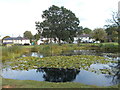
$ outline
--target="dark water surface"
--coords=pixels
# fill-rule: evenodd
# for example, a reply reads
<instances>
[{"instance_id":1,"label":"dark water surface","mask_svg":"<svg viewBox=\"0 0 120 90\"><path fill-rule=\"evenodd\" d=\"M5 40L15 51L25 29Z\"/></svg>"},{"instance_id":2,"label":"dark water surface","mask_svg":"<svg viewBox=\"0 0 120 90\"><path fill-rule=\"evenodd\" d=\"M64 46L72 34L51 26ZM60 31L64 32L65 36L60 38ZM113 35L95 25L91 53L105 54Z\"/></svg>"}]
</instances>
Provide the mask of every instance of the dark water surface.
<instances>
[{"instance_id":1,"label":"dark water surface","mask_svg":"<svg viewBox=\"0 0 120 90\"><path fill-rule=\"evenodd\" d=\"M90 71L82 70L70 69L54 68L45 68L31 69L27 71L28 70L13 70L9 68L6 68L2 70L2 77L11 79L24 80L32 80L41 81L58 82L78 82L89 85L106 86L116 85L116 84L120 83L120 75L119 68L117 69L113 67L115 67L119 66L119 65L111 63L106 64L102 64L98 63L96 64L91 64L90 69L93 68L97 70L98 69L109 69L114 73L112 74L108 74L97 72L93 72L89 70ZM113 53L103 53L97 52L93 50L73 50L75 51L66 52L60 55L69 55L67 56L76 55L94 55L103 56L111 59L112 60L120 60L120 56L119 58L118 55ZM45 55L34 52L31 52L31 53L24 55L22 55L22 57L31 56L39 57L41 58L45 57Z\"/></svg>"}]
</instances>

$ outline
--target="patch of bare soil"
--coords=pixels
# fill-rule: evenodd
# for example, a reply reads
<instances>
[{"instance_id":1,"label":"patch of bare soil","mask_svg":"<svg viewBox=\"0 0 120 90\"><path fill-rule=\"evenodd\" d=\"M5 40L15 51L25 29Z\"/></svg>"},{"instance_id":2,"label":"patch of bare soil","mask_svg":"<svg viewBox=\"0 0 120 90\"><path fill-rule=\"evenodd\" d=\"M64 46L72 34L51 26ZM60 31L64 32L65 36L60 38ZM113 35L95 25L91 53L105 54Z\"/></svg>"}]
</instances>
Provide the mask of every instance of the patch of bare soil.
<instances>
[{"instance_id":1,"label":"patch of bare soil","mask_svg":"<svg viewBox=\"0 0 120 90\"><path fill-rule=\"evenodd\" d=\"M6 85L4 86L1 87L3 88L16 88L14 86Z\"/></svg>"}]
</instances>

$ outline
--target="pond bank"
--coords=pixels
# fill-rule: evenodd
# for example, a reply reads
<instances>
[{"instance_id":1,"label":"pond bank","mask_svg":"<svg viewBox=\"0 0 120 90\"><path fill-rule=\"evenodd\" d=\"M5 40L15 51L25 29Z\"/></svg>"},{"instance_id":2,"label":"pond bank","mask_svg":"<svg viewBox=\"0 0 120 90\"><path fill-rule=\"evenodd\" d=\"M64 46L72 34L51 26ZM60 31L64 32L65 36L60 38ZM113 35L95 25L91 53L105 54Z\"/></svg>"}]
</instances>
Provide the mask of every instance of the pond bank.
<instances>
[{"instance_id":1,"label":"pond bank","mask_svg":"<svg viewBox=\"0 0 120 90\"><path fill-rule=\"evenodd\" d=\"M12 88L118 88L118 85L111 86L107 87L102 87L90 85L87 85L79 83L72 82L60 83L46 82L45 81L43 82L31 80L20 80L6 79L3 78L2 81L2 85L3 87L8 86L10 86Z\"/></svg>"},{"instance_id":2,"label":"pond bank","mask_svg":"<svg viewBox=\"0 0 120 90\"><path fill-rule=\"evenodd\" d=\"M37 52L41 53L46 54L49 56L59 55L63 53L63 52L77 50L96 50L104 52L108 51L106 52L117 52L118 48L118 43L106 43L108 44L103 43L97 44L87 43L83 44L81 43L79 47L77 44L66 44L60 45L54 44L44 45L28 46L20 46L4 47L5 46L0 47L1 49L2 47L2 60L3 62L7 60L9 61L11 59L19 57L23 54L26 53L33 52Z\"/></svg>"}]
</instances>

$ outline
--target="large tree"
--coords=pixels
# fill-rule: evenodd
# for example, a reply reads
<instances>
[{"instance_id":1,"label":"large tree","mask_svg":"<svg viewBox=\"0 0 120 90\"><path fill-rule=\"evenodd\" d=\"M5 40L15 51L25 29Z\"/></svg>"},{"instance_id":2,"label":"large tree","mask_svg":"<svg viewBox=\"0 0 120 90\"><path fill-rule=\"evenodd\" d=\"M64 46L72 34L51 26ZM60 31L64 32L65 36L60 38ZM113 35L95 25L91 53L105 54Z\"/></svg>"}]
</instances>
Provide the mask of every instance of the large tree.
<instances>
[{"instance_id":1,"label":"large tree","mask_svg":"<svg viewBox=\"0 0 120 90\"><path fill-rule=\"evenodd\" d=\"M43 20L44 21L39 24L40 23L36 23L37 28L41 29L42 30L43 30L42 34L44 37L53 38L58 38L59 42L59 44L61 40L71 42L73 41L73 37L75 36L76 32L79 28L79 20L72 11L69 10L63 7L60 7L53 5L47 10L43 11L43 15L42 16Z\"/></svg>"},{"instance_id":2,"label":"large tree","mask_svg":"<svg viewBox=\"0 0 120 90\"><path fill-rule=\"evenodd\" d=\"M105 30L108 36L108 41L111 42L117 42L118 40L118 36L117 27L112 25L111 26L107 26L107 28Z\"/></svg>"},{"instance_id":3,"label":"large tree","mask_svg":"<svg viewBox=\"0 0 120 90\"><path fill-rule=\"evenodd\" d=\"M36 33L33 37L37 42L40 38L40 37L39 33Z\"/></svg>"},{"instance_id":4,"label":"large tree","mask_svg":"<svg viewBox=\"0 0 120 90\"><path fill-rule=\"evenodd\" d=\"M104 42L107 38L107 34L105 30L101 28L96 28L98 29L93 30L92 35L92 37L99 41Z\"/></svg>"},{"instance_id":5,"label":"large tree","mask_svg":"<svg viewBox=\"0 0 120 90\"><path fill-rule=\"evenodd\" d=\"M108 21L110 25L107 26L116 26L117 28L117 30L116 30L118 34L118 38L119 50L120 52L120 10L117 11L119 12L113 12L112 17L113 18L108 20ZM119 4L120 6L120 1ZM119 8L118 7L118 9L119 9Z\"/></svg>"},{"instance_id":6,"label":"large tree","mask_svg":"<svg viewBox=\"0 0 120 90\"><path fill-rule=\"evenodd\" d=\"M30 42L32 40L33 36L31 32L32 31L25 31L23 35L24 37L30 39Z\"/></svg>"},{"instance_id":7,"label":"large tree","mask_svg":"<svg viewBox=\"0 0 120 90\"><path fill-rule=\"evenodd\" d=\"M86 34L91 34L92 32L92 30L86 27L84 28L81 26L77 32L77 35Z\"/></svg>"},{"instance_id":8,"label":"large tree","mask_svg":"<svg viewBox=\"0 0 120 90\"><path fill-rule=\"evenodd\" d=\"M86 27L86 28L83 29L83 33L87 34L91 34L92 30Z\"/></svg>"},{"instance_id":9,"label":"large tree","mask_svg":"<svg viewBox=\"0 0 120 90\"><path fill-rule=\"evenodd\" d=\"M119 9L117 13L113 13L112 18L113 16L113 20L111 20L115 23L113 24L117 26L118 37L118 40L119 48L118 48L120 52L120 11ZM120 5L120 2L119 3Z\"/></svg>"},{"instance_id":10,"label":"large tree","mask_svg":"<svg viewBox=\"0 0 120 90\"><path fill-rule=\"evenodd\" d=\"M2 42L3 44L3 40L7 38L10 38L10 36L5 36L2 38Z\"/></svg>"}]
</instances>

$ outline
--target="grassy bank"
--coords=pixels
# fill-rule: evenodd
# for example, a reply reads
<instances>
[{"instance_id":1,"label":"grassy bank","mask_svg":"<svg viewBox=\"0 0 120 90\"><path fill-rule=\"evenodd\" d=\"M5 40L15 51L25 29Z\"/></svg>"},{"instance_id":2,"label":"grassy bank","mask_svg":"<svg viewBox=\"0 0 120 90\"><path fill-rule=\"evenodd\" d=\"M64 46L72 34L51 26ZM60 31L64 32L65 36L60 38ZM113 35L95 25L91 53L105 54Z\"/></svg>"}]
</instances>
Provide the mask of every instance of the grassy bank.
<instances>
[{"instance_id":1,"label":"grassy bank","mask_svg":"<svg viewBox=\"0 0 120 90\"><path fill-rule=\"evenodd\" d=\"M37 52L42 53L42 54L50 56L53 55L59 55L63 53L64 52L75 50L97 50L103 52L107 52L105 51L110 52L118 52L118 43L102 43L98 44L92 43L82 43L78 46L77 44L64 44L60 45L56 44L43 45L27 46L16 46L8 47L2 46L1 45L0 50L2 49L2 52L0 52L1 57L2 55L2 60L3 62L8 60L13 59L17 57L20 57L22 54L32 52L30 51Z\"/></svg>"},{"instance_id":2,"label":"grassy bank","mask_svg":"<svg viewBox=\"0 0 120 90\"><path fill-rule=\"evenodd\" d=\"M80 43L79 47L77 44L64 44L60 45L56 44L43 45L27 46L18 46L6 47L4 46L0 47L0 50L2 47L2 59L3 61L8 59L12 59L13 58L18 57L24 53L31 52L31 51L38 52L49 55L58 55L64 52L74 50L95 50L106 51L110 51L117 52L118 50L118 43L101 43L97 44L93 43Z\"/></svg>"},{"instance_id":3,"label":"grassy bank","mask_svg":"<svg viewBox=\"0 0 120 90\"><path fill-rule=\"evenodd\" d=\"M113 52L119 52L118 49L118 43L102 43L98 45L100 51L104 51Z\"/></svg>"},{"instance_id":4,"label":"grassy bank","mask_svg":"<svg viewBox=\"0 0 120 90\"><path fill-rule=\"evenodd\" d=\"M102 87L91 85L87 85L79 83L72 82L58 83L49 82L41 81L26 80L20 80L8 79L4 79L3 77L2 82L3 80L2 85L2 87L19 88L118 88L118 85L106 87Z\"/></svg>"},{"instance_id":5,"label":"grassy bank","mask_svg":"<svg viewBox=\"0 0 120 90\"><path fill-rule=\"evenodd\" d=\"M3 62L7 60L13 59L17 57L19 57L24 53L28 53L30 50L30 48L28 48L21 46L16 46L6 47L5 46L1 47L2 49L2 60Z\"/></svg>"},{"instance_id":6,"label":"grassy bank","mask_svg":"<svg viewBox=\"0 0 120 90\"><path fill-rule=\"evenodd\" d=\"M83 45L83 44L79 46L76 44L61 44L63 45L53 44L52 45L50 44L48 45L41 45L37 46L39 45L34 46L31 50L35 52L38 52L49 55L58 55L64 52L75 50L85 50L98 49L95 47L91 47L90 45L86 44Z\"/></svg>"},{"instance_id":7,"label":"grassy bank","mask_svg":"<svg viewBox=\"0 0 120 90\"><path fill-rule=\"evenodd\" d=\"M34 51L50 55L52 54L55 55L61 54L63 52L74 50L95 50L104 51L102 52L106 51L111 52L112 51L113 52L117 52L118 50L118 43L97 43L99 44L93 43L80 43L79 47L77 44L64 44L60 45L56 44L42 45L37 46L39 45L37 45L32 48L32 51Z\"/></svg>"}]
</instances>

